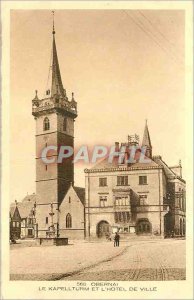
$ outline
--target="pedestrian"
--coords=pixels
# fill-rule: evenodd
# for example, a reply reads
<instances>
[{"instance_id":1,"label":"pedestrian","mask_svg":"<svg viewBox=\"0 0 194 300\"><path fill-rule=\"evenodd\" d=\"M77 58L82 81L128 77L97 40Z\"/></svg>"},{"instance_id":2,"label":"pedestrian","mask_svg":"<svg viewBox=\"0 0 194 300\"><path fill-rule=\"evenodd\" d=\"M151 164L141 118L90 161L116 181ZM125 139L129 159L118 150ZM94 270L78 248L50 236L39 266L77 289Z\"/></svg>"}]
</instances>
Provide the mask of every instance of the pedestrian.
<instances>
[{"instance_id":1,"label":"pedestrian","mask_svg":"<svg viewBox=\"0 0 194 300\"><path fill-rule=\"evenodd\" d=\"M114 238L114 247L117 246L115 247L119 247L120 234L119 236L118 232L116 232Z\"/></svg>"}]
</instances>

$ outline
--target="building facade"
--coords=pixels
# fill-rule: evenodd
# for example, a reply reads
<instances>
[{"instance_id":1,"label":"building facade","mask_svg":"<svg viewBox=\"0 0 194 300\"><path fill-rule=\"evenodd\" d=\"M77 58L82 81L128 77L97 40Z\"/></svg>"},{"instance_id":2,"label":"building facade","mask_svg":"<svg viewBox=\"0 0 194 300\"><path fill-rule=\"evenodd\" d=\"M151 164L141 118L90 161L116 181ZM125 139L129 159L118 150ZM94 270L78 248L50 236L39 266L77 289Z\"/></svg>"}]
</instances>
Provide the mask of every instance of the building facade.
<instances>
[{"instance_id":1,"label":"building facade","mask_svg":"<svg viewBox=\"0 0 194 300\"><path fill-rule=\"evenodd\" d=\"M15 239L19 239L21 235L21 217L17 206L17 202L11 206L10 209L9 219L10 231L10 240Z\"/></svg>"},{"instance_id":2,"label":"building facade","mask_svg":"<svg viewBox=\"0 0 194 300\"><path fill-rule=\"evenodd\" d=\"M146 156L150 162L143 163L139 161L131 163L119 163L117 158L110 164L105 159L92 168L85 170L86 180L86 196L85 203L86 225L86 236L91 238L107 236L113 232L118 231L124 235L156 235L158 236L185 235L185 219L186 215L185 190L185 182L182 178L180 171L181 165L177 166L176 171L174 167L169 168L160 156L152 156L152 147L148 127L146 122L142 144L146 149ZM124 144L128 150L130 146L138 146L138 139L134 139L130 136L128 142L120 144L115 142L115 148L118 152Z\"/></svg>"},{"instance_id":3,"label":"building facade","mask_svg":"<svg viewBox=\"0 0 194 300\"><path fill-rule=\"evenodd\" d=\"M15 201L15 203L12 203L10 209L10 214L13 215L12 220L12 230L13 228L18 231L17 237L22 239L29 238L34 238L35 236L35 225L36 221L35 216L35 210L36 196L37 195L34 194L30 195L26 195L22 201L20 202ZM17 220L15 220L15 219L17 215ZM14 212L14 216L13 214L12 212Z\"/></svg>"},{"instance_id":4,"label":"building facade","mask_svg":"<svg viewBox=\"0 0 194 300\"><path fill-rule=\"evenodd\" d=\"M36 195L34 194L30 194L32 195L26 195L22 201L23 202L18 202L18 209L20 213L21 219L21 237L22 239L29 238L34 238L35 236L35 225L36 221L35 216L35 211Z\"/></svg>"},{"instance_id":5,"label":"building facade","mask_svg":"<svg viewBox=\"0 0 194 300\"><path fill-rule=\"evenodd\" d=\"M59 236L62 237L66 237L70 239L84 239L85 237L85 218L84 209L85 193L85 189L71 185L61 204L59 208Z\"/></svg>"}]
</instances>

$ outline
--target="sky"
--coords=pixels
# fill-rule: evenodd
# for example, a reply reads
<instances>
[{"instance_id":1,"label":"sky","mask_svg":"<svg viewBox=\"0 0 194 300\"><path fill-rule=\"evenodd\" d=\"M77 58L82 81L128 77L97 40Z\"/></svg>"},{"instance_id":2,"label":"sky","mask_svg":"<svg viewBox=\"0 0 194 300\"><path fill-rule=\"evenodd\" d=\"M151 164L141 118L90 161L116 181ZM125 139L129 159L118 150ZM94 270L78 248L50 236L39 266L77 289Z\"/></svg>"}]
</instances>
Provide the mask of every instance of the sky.
<instances>
[{"instance_id":1,"label":"sky","mask_svg":"<svg viewBox=\"0 0 194 300\"><path fill-rule=\"evenodd\" d=\"M116 141L125 142L128 134L138 134L141 141L146 120L147 118L153 149L153 155L161 155L168 165L177 165L180 158L182 162L184 175L185 151L184 147L185 125L185 92L184 82L185 78L184 63L184 11L178 10L55 10L56 43L63 85L70 99L72 91L78 104L78 116L75 123L75 146L100 144L109 145ZM10 163L11 201L17 200L21 201L27 193L30 194L36 191L35 184L35 121L32 115L32 100L37 89L39 98L43 96L46 89L50 63L52 42L52 15L50 10L11 10L11 30L10 34L11 48L10 55L11 69L10 142L11 152ZM84 165L75 166L75 184L84 187Z\"/></svg>"}]
</instances>

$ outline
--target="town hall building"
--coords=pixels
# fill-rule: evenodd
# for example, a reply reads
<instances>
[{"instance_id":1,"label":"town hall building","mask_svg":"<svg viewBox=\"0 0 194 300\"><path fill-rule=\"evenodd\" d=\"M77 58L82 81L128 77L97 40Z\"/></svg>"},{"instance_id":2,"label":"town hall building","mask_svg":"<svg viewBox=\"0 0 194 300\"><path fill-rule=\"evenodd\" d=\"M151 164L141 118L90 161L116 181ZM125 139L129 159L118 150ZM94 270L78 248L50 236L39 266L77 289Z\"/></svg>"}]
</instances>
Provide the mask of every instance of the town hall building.
<instances>
[{"instance_id":1,"label":"town hall building","mask_svg":"<svg viewBox=\"0 0 194 300\"><path fill-rule=\"evenodd\" d=\"M141 146L146 148L146 157L150 160L146 164L139 161L132 163L119 163L119 159L114 159L112 163L109 163L106 158L102 161L90 169L85 169L86 181L86 197L85 201L86 227L86 236L90 238L107 236L114 232L118 231L122 236L137 235L172 236L177 235L185 236L186 209L185 196L185 182L182 176L182 168L180 162L178 166L170 167L163 161L161 156L152 156L152 146L148 126L146 121L142 144ZM131 146L139 147L139 139L136 134L135 136L129 136L127 143L115 143L115 149L120 152L122 146L126 146L126 150Z\"/></svg>"}]
</instances>

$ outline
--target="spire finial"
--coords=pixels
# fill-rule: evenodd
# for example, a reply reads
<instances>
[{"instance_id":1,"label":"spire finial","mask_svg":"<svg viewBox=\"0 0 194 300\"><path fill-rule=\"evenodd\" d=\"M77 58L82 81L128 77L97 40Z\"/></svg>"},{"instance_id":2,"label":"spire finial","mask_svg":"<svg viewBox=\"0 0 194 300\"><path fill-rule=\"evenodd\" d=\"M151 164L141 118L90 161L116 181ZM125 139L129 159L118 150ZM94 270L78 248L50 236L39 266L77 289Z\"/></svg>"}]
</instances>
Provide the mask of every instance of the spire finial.
<instances>
[{"instance_id":1,"label":"spire finial","mask_svg":"<svg viewBox=\"0 0 194 300\"><path fill-rule=\"evenodd\" d=\"M60 72L59 64L57 54L56 44L55 39L55 32L54 15L54 11L52 11L53 17L53 38L52 55L52 76L51 93L51 97L53 97L58 94L60 96L64 97L64 91L62 82Z\"/></svg>"},{"instance_id":2,"label":"spire finial","mask_svg":"<svg viewBox=\"0 0 194 300\"><path fill-rule=\"evenodd\" d=\"M54 13L56 12L52 11L53 19L53 29L52 33L54 36L55 32L55 27L54 24L55 26L54 21Z\"/></svg>"},{"instance_id":3,"label":"spire finial","mask_svg":"<svg viewBox=\"0 0 194 300\"><path fill-rule=\"evenodd\" d=\"M150 158L152 157L152 148L151 141L148 128L147 124L147 120L146 118L146 122L144 130L142 145L142 147L145 146L146 148L146 156Z\"/></svg>"},{"instance_id":4,"label":"spire finial","mask_svg":"<svg viewBox=\"0 0 194 300\"><path fill-rule=\"evenodd\" d=\"M146 119L145 118L146 124L147 125L148 120Z\"/></svg>"}]
</instances>

